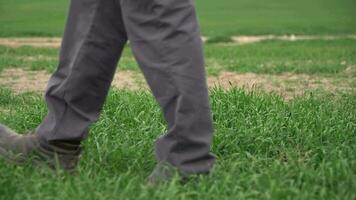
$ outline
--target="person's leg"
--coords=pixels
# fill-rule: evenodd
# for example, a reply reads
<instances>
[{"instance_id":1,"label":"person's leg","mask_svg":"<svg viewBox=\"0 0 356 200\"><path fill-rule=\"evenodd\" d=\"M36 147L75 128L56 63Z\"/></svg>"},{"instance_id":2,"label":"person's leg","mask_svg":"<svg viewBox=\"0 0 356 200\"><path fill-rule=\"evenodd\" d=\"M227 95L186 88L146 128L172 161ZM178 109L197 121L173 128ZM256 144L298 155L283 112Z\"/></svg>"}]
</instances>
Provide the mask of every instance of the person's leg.
<instances>
[{"instance_id":1,"label":"person's leg","mask_svg":"<svg viewBox=\"0 0 356 200\"><path fill-rule=\"evenodd\" d=\"M154 95L161 107L168 125L168 133L156 141L156 158L161 163L168 163L182 171L195 174L208 173L212 168L215 158L210 152L213 133L213 128L203 57L201 37L196 15L193 0L120 0L123 13L123 17L129 40L136 58Z\"/></svg>"},{"instance_id":2,"label":"person's leg","mask_svg":"<svg viewBox=\"0 0 356 200\"><path fill-rule=\"evenodd\" d=\"M79 158L80 150L80 141L85 138L90 124L97 120L111 83L119 57L127 40L126 32L123 24L120 7L115 0L72 0L67 24L61 48L59 67L49 81L46 96L48 108L48 115L32 134L20 135L0 124L0 157L4 157L17 162L21 162L35 156L34 162L54 167L58 163L63 169L70 170L74 169Z\"/></svg>"},{"instance_id":3,"label":"person's leg","mask_svg":"<svg viewBox=\"0 0 356 200\"><path fill-rule=\"evenodd\" d=\"M37 129L36 131L46 142L57 141L81 141L86 137L89 125L97 120L111 84L119 57L127 40L126 34L121 17L121 9L115 0L72 0L69 17L62 45L59 67L50 79L46 95L46 99L49 111L47 116Z\"/></svg>"}]
</instances>

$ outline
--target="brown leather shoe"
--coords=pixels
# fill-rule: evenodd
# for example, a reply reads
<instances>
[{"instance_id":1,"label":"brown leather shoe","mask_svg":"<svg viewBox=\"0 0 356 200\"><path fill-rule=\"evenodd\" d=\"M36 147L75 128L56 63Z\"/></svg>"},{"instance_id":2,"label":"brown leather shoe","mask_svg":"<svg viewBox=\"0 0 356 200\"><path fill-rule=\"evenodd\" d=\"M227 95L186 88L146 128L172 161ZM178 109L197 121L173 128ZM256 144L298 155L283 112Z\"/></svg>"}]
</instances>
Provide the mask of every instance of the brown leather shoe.
<instances>
[{"instance_id":1,"label":"brown leather shoe","mask_svg":"<svg viewBox=\"0 0 356 200\"><path fill-rule=\"evenodd\" d=\"M18 134L5 126L0 124L0 157L2 157L17 164L22 164L30 162L35 166L47 166L53 169L62 169L66 171L72 172L75 168L79 160L80 156L80 145L66 142L57 142L53 144L48 144L40 141L40 138L35 133L24 135Z\"/></svg>"}]
</instances>

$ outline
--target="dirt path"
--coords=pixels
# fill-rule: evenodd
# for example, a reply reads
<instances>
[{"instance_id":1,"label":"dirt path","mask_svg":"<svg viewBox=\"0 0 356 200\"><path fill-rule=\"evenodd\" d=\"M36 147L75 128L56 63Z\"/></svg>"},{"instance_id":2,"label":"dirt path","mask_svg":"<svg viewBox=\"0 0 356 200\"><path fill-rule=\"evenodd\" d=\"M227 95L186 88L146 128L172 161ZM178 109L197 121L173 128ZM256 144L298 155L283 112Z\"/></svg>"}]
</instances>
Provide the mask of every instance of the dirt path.
<instances>
[{"instance_id":1,"label":"dirt path","mask_svg":"<svg viewBox=\"0 0 356 200\"><path fill-rule=\"evenodd\" d=\"M284 35L280 36L274 35L261 35L257 36L235 36L231 37L232 44L246 44L259 42L267 40L281 40L288 41L309 40L332 40L349 38L350 39L356 39L356 35L336 36L310 36ZM40 47L51 47L56 48L60 47L61 42L61 38L51 37L37 37L35 38L0 38L0 45L4 46L15 47L25 46ZM202 39L204 42L210 39L203 36Z\"/></svg>"},{"instance_id":2,"label":"dirt path","mask_svg":"<svg viewBox=\"0 0 356 200\"><path fill-rule=\"evenodd\" d=\"M12 89L15 93L32 92L44 92L46 88L50 75L47 71L42 70L38 71L33 71L25 70L17 68L11 68L3 70L0 74L0 87L6 87ZM129 71L121 71L116 73L115 77L113 81L113 86L120 89L125 89L136 90L145 88L143 84L138 80L140 79L139 74Z\"/></svg>"},{"instance_id":3,"label":"dirt path","mask_svg":"<svg viewBox=\"0 0 356 200\"><path fill-rule=\"evenodd\" d=\"M335 93L336 92L350 92L355 91L355 88L352 88L352 84L356 79L348 78L337 78L317 76L313 75L301 74L285 73L277 75L262 74L246 73L240 74L232 72L223 72L217 77L208 77L208 85L211 87L215 85L221 86L226 89L236 86L244 88L248 90L259 90L276 93L283 96L286 99L290 99L304 94L309 91L321 90Z\"/></svg>"},{"instance_id":4,"label":"dirt path","mask_svg":"<svg viewBox=\"0 0 356 200\"><path fill-rule=\"evenodd\" d=\"M275 40L290 41L309 40L328 40L347 39L356 39L356 35L336 36L328 35L330 36L324 36L298 35L300 36L296 35L291 34L293 35L284 35L280 36L274 35L270 35L250 36L236 36L232 37L232 39L233 43L240 44L246 44L259 42L267 40Z\"/></svg>"},{"instance_id":5,"label":"dirt path","mask_svg":"<svg viewBox=\"0 0 356 200\"><path fill-rule=\"evenodd\" d=\"M37 47L52 47L56 48L60 46L61 40L61 38L50 38L42 37L38 37L36 38L0 38L0 45L12 47L28 46Z\"/></svg>"},{"instance_id":6,"label":"dirt path","mask_svg":"<svg viewBox=\"0 0 356 200\"><path fill-rule=\"evenodd\" d=\"M277 93L283 96L287 99L302 95L307 91L324 90L331 92L345 91L354 92L356 88L352 88L352 82L356 81L354 78L340 79L312 76L304 74L296 74L286 73L279 75L268 75L249 73L238 74L233 72L224 72L217 76L209 76L207 81L210 88L218 86L228 89L234 86L240 87L249 90L259 90ZM46 88L47 82L50 77L49 73L45 71L29 71L21 69L15 69L12 68L3 70L0 74L0 87L8 87L16 93L31 92L44 92ZM112 85L114 87L119 89L140 90L148 90L148 87L141 73L129 71L120 71L116 73Z\"/></svg>"}]
</instances>

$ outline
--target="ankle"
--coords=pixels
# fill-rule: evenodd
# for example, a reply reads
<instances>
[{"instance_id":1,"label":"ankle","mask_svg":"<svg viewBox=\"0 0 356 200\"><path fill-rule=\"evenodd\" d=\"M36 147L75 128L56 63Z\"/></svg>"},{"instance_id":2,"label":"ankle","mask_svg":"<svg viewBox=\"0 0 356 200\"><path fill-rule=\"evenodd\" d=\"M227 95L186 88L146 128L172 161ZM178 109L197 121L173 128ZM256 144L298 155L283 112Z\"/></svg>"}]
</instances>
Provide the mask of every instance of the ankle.
<instances>
[{"instance_id":1,"label":"ankle","mask_svg":"<svg viewBox=\"0 0 356 200\"><path fill-rule=\"evenodd\" d=\"M50 141L40 140L40 144L41 148L47 151L59 154L68 155L80 155L81 151L81 144L80 142L72 141Z\"/></svg>"}]
</instances>

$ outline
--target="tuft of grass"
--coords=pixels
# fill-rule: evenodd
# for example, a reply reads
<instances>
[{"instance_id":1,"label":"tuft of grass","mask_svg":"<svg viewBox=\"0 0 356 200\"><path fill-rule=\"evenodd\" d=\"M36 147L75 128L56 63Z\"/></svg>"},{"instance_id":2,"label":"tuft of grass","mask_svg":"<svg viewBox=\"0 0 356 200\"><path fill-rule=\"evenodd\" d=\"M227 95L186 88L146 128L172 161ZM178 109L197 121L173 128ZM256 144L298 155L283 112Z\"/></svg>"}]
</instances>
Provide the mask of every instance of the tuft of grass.
<instances>
[{"instance_id":1,"label":"tuft of grass","mask_svg":"<svg viewBox=\"0 0 356 200\"><path fill-rule=\"evenodd\" d=\"M233 42L232 38L227 36L217 36L209 38L208 39L206 42L207 44L220 43L228 43Z\"/></svg>"},{"instance_id":2,"label":"tuft of grass","mask_svg":"<svg viewBox=\"0 0 356 200\"><path fill-rule=\"evenodd\" d=\"M155 139L166 131L165 123L159 108L151 94L144 92L132 92L124 90L114 90L110 92L99 121L92 126L88 139L84 143L84 152L77 174L72 176L64 173L53 174L48 171L35 169L30 166L15 167L0 159L0 199L153 199L330 199L356 199L356 173L356 123L355 94L346 94L339 96L328 96L317 97L312 94L287 102L277 96L254 92L247 92L237 88L227 91L215 87L210 93L215 131L214 144L211 150L219 157L213 172L209 177L201 177L182 186L175 180L154 189L145 186L144 181L154 166L153 145ZM45 103L40 95L30 93L14 96L10 91L0 88L0 109L7 109L11 112L0 112L0 121L22 133L35 128L46 114Z\"/></svg>"}]
</instances>

